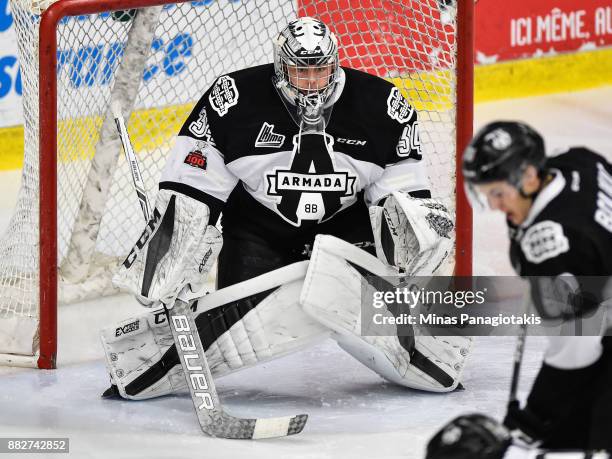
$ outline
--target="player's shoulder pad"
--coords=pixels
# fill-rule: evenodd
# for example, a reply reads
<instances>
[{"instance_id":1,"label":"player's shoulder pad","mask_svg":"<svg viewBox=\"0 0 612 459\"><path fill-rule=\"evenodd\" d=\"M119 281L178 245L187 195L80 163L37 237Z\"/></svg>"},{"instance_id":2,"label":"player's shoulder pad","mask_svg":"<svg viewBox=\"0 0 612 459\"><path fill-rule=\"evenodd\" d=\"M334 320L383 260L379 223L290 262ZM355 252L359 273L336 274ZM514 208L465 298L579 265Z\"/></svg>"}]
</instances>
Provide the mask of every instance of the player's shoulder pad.
<instances>
[{"instance_id":1,"label":"player's shoulder pad","mask_svg":"<svg viewBox=\"0 0 612 459\"><path fill-rule=\"evenodd\" d=\"M417 116L416 111L403 95L399 88L392 83L382 78L357 70L343 67L347 80L345 90L347 90L351 99L357 103L361 100L362 105L369 114L373 111L380 111L387 115L380 118L382 120L387 119L390 125L402 125L410 121L415 121Z\"/></svg>"},{"instance_id":2,"label":"player's shoulder pad","mask_svg":"<svg viewBox=\"0 0 612 459\"><path fill-rule=\"evenodd\" d=\"M223 118L232 111L236 111L239 104L243 106L250 106L253 98L262 91L263 88L267 89L271 86L272 64L265 64L237 71L218 77L206 93L205 96L209 111L209 115Z\"/></svg>"},{"instance_id":3,"label":"player's shoulder pad","mask_svg":"<svg viewBox=\"0 0 612 459\"><path fill-rule=\"evenodd\" d=\"M241 70L224 75L219 76L201 97L178 134L206 141L212 145L216 145L214 138L220 137L222 139L225 133L234 132L235 125L239 123L241 119L250 119L253 111L265 105L266 99L273 90L271 79L273 68L272 64L266 64Z\"/></svg>"},{"instance_id":4,"label":"player's shoulder pad","mask_svg":"<svg viewBox=\"0 0 612 459\"><path fill-rule=\"evenodd\" d=\"M585 147L572 147L547 158L546 162L546 166L550 168L556 168L561 170L568 169L577 169L587 168L591 166L594 168L596 163L601 162L606 163L607 161L603 156Z\"/></svg>"},{"instance_id":5,"label":"player's shoulder pad","mask_svg":"<svg viewBox=\"0 0 612 459\"><path fill-rule=\"evenodd\" d=\"M557 221L549 220L544 220L533 224L526 230L520 242L521 249L527 261L535 264L539 264L545 261L556 257L570 250L570 237L568 237L568 228Z\"/></svg>"}]
</instances>

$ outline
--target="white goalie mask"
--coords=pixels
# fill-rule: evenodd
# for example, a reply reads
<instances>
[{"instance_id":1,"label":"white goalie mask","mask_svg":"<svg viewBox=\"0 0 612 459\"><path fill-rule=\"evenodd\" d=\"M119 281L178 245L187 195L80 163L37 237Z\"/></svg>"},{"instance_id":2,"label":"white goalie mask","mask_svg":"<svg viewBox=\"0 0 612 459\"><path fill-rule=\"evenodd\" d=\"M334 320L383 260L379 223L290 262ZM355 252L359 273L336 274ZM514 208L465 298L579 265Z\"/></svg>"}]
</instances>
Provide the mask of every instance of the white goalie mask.
<instances>
[{"instance_id":1,"label":"white goalie mask","mask_svg":"<svg viewBox=\"0 0 612 459\"><path fill-rule=\"evenodd\" d=\"M298 119L312 123L321 115L326 104L330 102L341 75L339 70L338 47L336 37L324 23L311 17L303 17L291 22L278 36L274 42L274 62L275 74L274 83L285 103L292 114L297 109Z\"/></svg>"}]
</instances>

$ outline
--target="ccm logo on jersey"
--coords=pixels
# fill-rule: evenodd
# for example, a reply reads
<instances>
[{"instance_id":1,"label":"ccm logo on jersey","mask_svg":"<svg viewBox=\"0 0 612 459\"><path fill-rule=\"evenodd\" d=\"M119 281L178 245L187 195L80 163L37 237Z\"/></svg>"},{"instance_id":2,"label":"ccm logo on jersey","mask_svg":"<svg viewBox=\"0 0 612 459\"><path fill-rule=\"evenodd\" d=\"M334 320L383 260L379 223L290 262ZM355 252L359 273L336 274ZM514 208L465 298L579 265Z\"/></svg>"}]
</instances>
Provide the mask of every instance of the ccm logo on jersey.
<instances>
[{"instance_id":1,"label":"ccm logo on jersey","mask_svg":"<svg viewBox=\"0 0 612 459\"><path fill-rule=\"evenodd\" d=\"M525 256L528 261L537 264L549 259L553 258L569 250L569 242L563 231L562 225L556 222L550 221L542 221L530 227L525 233L521 241L521 248Z\"/></svg>"},{"instance_id":2,"label":"ccm logo on jersey","mask_svg":"<svg viewBox=\"0 0 612 459\"><path fill-rule=\"evenodd\" d=\"M349 139L338 137L335 142L347 144L348 145L365 146L367 142L366 140L361 140Z\"/></svg>"},{"instance_id":3,"label":"ccm logo on jersey","mask_svg":"<svg viewBox=\"0 0 612 459\"><path fill-rule=\"evenodd\" d=\"M229 76L224 75L217 80L209 96L209 101L212 107L218 114L221 117L228 113L229 108L236 105L238 103L239 95L234 79Z\"/></svg>"},{"instance_id":4,"label":"ccm logo on jersey","mask_svg":"<svg viewBox=\"0 0 612 459\"><path fill-rule=\"evenodd\" d=\"M192 167L197 168L203 170L207 170L207 160L203 153L199 150L196 150L189 152L184 161L184 163Z\"/></svg>"},{"instance_id":5,"label":"ccm logo on jersey","mask_svg":"<svg viewBox=\"0 0 612 459\"><path fill-rule=\"evenodd\" d=\"M211 395L209 391L209 385L202 367L197 363L197 360L206 358L200 354L204 352L196 346L193 332L190 328L188 318L183 315L172 316L172 325L177 335L177 340L184 355L184 361L189 383L191 387L193 396L200 399L202 403L198 406L198 410L207 409L214 409L214 403ZM192 363L192 359L196 361Z\"/></svg>"},{"instance_id":6,"label":"ccm logo on jersey","mask_svg":"<svg viewBox=\"0 0 612 459\"><path fill-rule=\"evenodd\" d=\"M278 148L282 146L285 140L285 136L281 134L273 133L274 125L264 122L260 130L255 143L255 147L261 147Z\"/></svg>"},{"instance_id":7,"label":"ccm logo on jersey","mask_svg":"<svg viewBox=\"0 0 612 459\"><path fill-rule=\"evenodd\" d=\"M136 321L129 323L122 327L117 327L115 332L115 336L118 337L124 334L139 330L140 326L140 322L141 321L137 320Z\"/></svg>"}]
</instances>

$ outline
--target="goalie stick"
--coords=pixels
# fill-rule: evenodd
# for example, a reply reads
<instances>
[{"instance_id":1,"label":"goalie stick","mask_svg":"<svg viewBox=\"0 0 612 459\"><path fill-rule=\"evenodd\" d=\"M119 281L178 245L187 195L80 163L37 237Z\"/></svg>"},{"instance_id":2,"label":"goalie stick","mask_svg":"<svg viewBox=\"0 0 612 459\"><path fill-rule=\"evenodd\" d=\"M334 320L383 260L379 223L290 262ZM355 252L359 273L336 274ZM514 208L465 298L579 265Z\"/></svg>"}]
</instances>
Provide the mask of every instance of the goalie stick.
<instances>
[{"instance_id":1,"label":"goalie stick","mask_svg":"<svg viewBox=\"0 0 612 459\"><path fill-rule=\"evenodd\" d=\"M131 173L135 190L146 222L150 221L151 207L146 192L139 165L132 146L121 110L121 104L117 101L112 101L111 107L118 132Z\"/></svg>"},{"instance_id":2,"label":"goalie stick","mask_svg":"<svg viewBox=\"0 0 612 459\"><path fill-rule=\"evenodd\" d=\"M305 414L274 418L258 418L254 419L234 417L225 412L220 402L197 328L189 307L190 293L189 286L185 286L172 305L163 304L176 348L178 353L197 417L203 432L211 436L230 439L255 439L281 437L301 433L309 416ZM130 168L134 186L146 220L150 214L150 207L136 158L128 136L119 103L114 102L111 108Z\"/></svg>"}]
</instances>

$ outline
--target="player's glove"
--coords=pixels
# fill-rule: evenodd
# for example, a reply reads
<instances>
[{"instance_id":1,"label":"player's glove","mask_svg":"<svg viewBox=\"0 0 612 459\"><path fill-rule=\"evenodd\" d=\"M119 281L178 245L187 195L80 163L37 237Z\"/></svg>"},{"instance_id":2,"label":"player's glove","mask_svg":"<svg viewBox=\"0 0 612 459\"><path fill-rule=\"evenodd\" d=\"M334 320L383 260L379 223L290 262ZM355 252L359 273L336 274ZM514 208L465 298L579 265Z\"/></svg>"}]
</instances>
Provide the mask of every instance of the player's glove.
<instances>
[{"instance_id":1,"label":"player's glove","mask_svg":"<svg viewBox=\"0 0 612 459\"><path fill-rule=\"evenodd\" d=\"M577 317L583 317L597 310L606 296L605 292L607 281L604 277L589 276L575 276L569 273L565 273L557 276L533 276L529 278L531 286L531 296L534 304L540 316L545 319L561 319L570 320Z\"/></svg>"},{"instance_id":2,"label":"player's glove","mask_svg":"<svg viewBox=\"0 0 612 459\"><path fill-rule=\"evenodd\" d=\"M504 419L503 424L511 431L513 436L528 444L532 444L542 440L550 429L549 425L536 415L528 406L523 409L520 408L519 402L515 400L508 405L507 413Z\"/></svg>"}]
</instances>

